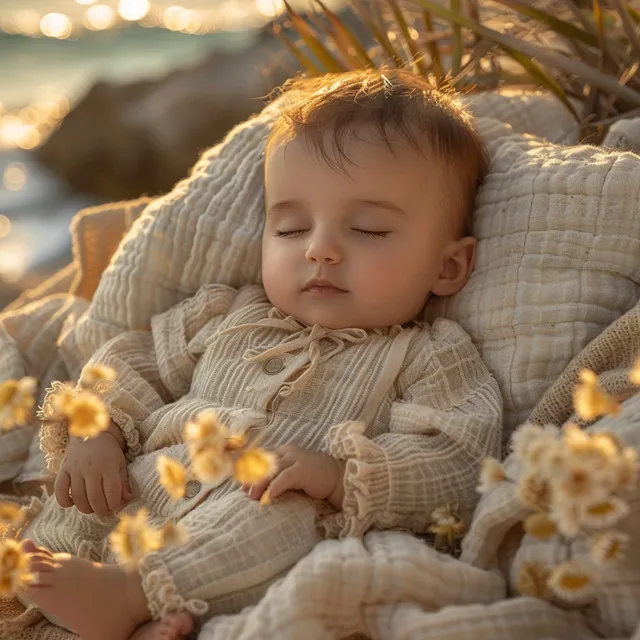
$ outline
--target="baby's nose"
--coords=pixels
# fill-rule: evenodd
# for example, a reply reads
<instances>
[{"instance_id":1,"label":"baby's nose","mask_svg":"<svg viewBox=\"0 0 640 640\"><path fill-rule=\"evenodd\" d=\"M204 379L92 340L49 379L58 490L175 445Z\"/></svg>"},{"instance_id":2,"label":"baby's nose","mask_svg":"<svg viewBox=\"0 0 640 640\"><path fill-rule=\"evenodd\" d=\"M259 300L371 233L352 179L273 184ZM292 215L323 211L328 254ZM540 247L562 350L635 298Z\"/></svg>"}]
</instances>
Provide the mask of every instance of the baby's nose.
<instances>
[{"instance_id":1,"label":"baby's nose","mask_svg":"<svg viewBox=\"0 0 640 640\"><path fill-rule=\"evenodd\" d=\"M312 263L331 264L338 264L341 260L341 253L337 246L327 243L313 242L308 248L305 256L308 261Z\"/></svg>"}]
</instances>

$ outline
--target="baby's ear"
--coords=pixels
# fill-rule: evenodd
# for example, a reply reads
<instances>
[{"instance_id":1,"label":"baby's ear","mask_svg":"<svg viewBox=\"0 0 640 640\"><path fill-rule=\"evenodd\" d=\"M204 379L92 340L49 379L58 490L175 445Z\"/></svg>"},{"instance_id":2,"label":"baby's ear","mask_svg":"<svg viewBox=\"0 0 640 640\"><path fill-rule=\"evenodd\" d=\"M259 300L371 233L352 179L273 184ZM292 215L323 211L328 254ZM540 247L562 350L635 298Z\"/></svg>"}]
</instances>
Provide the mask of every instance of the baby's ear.
<instances>
[{"instance_id":1,"label":"baby's ear","mask_svg":"<svg viewBox=\"0 0 640 640\"><path fill-rule=\"evenodd\" d=\"M443 250L440 273L432 285L432 293L439 296L453 295L462 289L468 280L475 264L477 242L475 238L468 236L449 243Z\"/></svg>"}]
</instances>

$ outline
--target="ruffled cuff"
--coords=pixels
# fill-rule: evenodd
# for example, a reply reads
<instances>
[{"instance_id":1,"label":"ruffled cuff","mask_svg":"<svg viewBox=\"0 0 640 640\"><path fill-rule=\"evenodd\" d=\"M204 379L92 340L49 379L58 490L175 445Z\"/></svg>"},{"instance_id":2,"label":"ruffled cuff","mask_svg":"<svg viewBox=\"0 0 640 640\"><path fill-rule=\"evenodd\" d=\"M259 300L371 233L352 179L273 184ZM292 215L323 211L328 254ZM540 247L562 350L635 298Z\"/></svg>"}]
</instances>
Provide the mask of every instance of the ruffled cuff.
<instances>
[{"instance_id":1,"label":"ruffled cuff","mask_svg":"<svg viewBox=\"0 0 640 640\"><path fill-rule=\"evenodd\" d=\"M114 423L118 425L122 433L126 443L125 457L130 462L142 452L142 446L140 442L140 435L138 429L136 428L134 419L129 415L117 407L110 404L107 400L106 404L111 418Z\"/></svg>"},{"instance_id":2,"label":"ruffled cuff","mask_svg":"<svg viewBox=\"0 0 640 640\"><path fill-rule=\"evenodd\" d=\"M42 422L41 429L40 446L45 455L45 460L48 471L52 473L57 473L62 463L68 444L68 431L66 422L56 417L53 407L53 398L57 395L65 388L65 384L61 382L55 381L46 391L42 406L37 413L37 417Z\"/></svg>"},{"instance_id":3,"label":"ruffled cuff","mask_svg":"<svg viewBox=\"0 0 640 640\"><path fill-rule=\"evenodd\" d=\"M187 612L196 617L202 617L208 610L208 604L202 600L196 599L186 599L180 595L165 563L157 554L153 553L145 557L140 564L139 570L142 581L142 585L147 601L149 611L153 620L158 620L172 613Z\"/></svg>"},{"instance_id":4,"label":"ruffled cuff","mask_svg":"<svg viewBox=\"0 0 640 640\"><path fill-rule=\"evenodd\" d=\"M344 498L342 510L329 513L320 512L318 516L318 525L325 536L330 538L361 537L374 525L378 528L391 528L396 524L395 519L388 509L390 494L390 477L384 450L364 435L366 424L350 421L332 427L328 433L330 455L337 459L346 460L346 466L344 478Z\"/></svg>"}]
</instances>

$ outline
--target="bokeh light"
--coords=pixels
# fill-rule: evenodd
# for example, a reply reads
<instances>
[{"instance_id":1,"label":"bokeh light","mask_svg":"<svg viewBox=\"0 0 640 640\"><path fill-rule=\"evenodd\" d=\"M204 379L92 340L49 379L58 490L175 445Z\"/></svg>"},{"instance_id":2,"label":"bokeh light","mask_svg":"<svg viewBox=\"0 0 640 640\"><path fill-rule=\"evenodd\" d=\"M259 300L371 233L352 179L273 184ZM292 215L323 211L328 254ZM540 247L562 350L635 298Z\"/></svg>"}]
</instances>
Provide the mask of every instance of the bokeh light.
<instances>
[{"instance_id":1,"label":"bokeh light","mask_svg":"<svg viewBox=\"0 0 640 640\"><path fill-rule=\"evenodd\" d=\"M174 31L179 31L192 34L196 33L202 28L203 24L202 17L198 11L187 9L179 5L175 5L167 8L162 15L162 23L165 28Z\"/></svg>"},{"instance_id":2,"label":"bokeh light","mask_svg":"<svg viewBox=\"0 0 640 640\"><path fill-rule=\"evenodd\" d=\"M35 10L22 10L15 13L14 18L14 25L19 33L32 37L41 35L41 16L39 12Z\"/></svg>"},{"instance_id":3,"label":"bokeh light","mask_svg":"<svg viewBox=\"0 0 640 640\"><path fill-rule=\"evenodd\" d=\"M256 7L261 14L267 17L274 17L282 13L285 7L283 0L256 0Z\"/></svg>"},{"instance_id":4,"label":"bokeh light","mask_svg":"<svg viewBox=\"0 0 640 640\"><path fill-rule=\"evenodd\" d=\"M4 215L0 215L0 239L7 237L11 231L11 222L8 217Z\"/></svg>"},{"instance_id":5,"label":"bokeh light","mask_svg":"<svg viewBox=\"0 0 640 640\"><path fill-rule=\"evenodd\" d=\"M42 33L46 36L61 39L68 38L71 34L73 29L73 25L70 19L67 15L59 13L48 13L40 20L40 26Z\"/></svg>"},{"instance_id":6,"label":"bokeh light","mask_svg":"<svg viewBox=\"0 0 640 640\"><path fill-rule=\"evenodd\" d=\"M116 19L116 13L109 5L99 4L93 6L88 9L85 15L84 23L87 28L97 31L109 29L114 26Z\"/></svg>"},{"instance_id":7,"label":"bokeh light","mask_svg":"<svg viewBox=\"0 0 640 640\"><path fill-rule=\"evenodd\" d=\"M92 5L96 3L98 1L96 0L76 0L77 4L84 5Z\"/></svg>"},{"instance_id":8,"label":"bokeh light","mask_svg":"<svg viewBox=\"0 0 640 640\"><path fill-rule=\"evenodd\" d=\"M19 281L26 272L28 257L28 247L24 241L4 242L0 254L0 279L8 283L13 283Z\"/></svg>"},{"instance_id":9,"label":"bokeh light","mask_svg":"<svg viewBox=\"0 0 640 640\"><path fill-rule=\"evenodd\" d=\"M14 191L19 191L23 189L27 181L27 170L24 164L19 162L12 162L5 169L3 177L3 185L7 190Z\"/></svg>"},{"instance_id":10,"label":"bokeh light","mask_svg":"<svg viewBox=\"0 0 640 640\"><path fill-rule=\"evenodd\" d=\"M123 19L129 21L135 21L140 20L145 17L151 8L149 0L119 0L118 7L118 12Z\"/></svg>"}]
</instances>

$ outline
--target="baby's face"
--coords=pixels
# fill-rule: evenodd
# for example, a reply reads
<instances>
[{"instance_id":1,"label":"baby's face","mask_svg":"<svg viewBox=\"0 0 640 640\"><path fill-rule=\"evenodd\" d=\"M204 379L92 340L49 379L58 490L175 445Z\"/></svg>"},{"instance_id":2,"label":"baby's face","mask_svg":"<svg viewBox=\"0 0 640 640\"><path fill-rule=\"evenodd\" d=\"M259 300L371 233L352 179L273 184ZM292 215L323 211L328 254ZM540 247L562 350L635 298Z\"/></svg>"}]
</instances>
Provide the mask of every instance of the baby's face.
<instances>
[{"instance_id":1,"label":"baby's face","mask_svg":"<svg viewBox=\"0 0 640 640\"><path fill-rule=\"evenodd\" d=\"M346 173L335 170L310 149L305 139L297 138L285 145L274 145L266 160L266 223L263 237L262 276L265 289L272 305L308 324L319 324L332 329L351 327L376 328L406 323L418 315L431 292L442 294L441 284L457 267L449 256L460 241L456 237L451 213L446 211L442 191L444 184L438 168L432 166L412 148L397 143L393 154L382 142L358 140L347 143L346 152L355 165L346 164Z\"/></svg>"}]
</instances>

